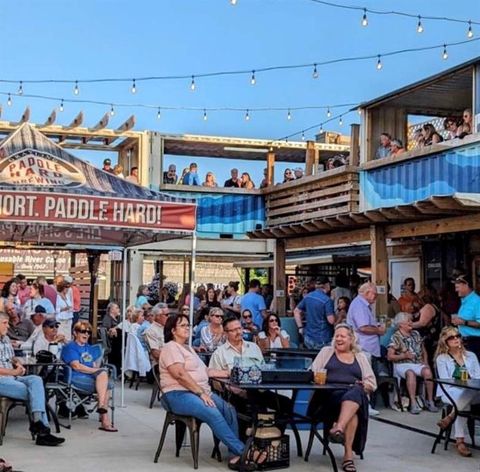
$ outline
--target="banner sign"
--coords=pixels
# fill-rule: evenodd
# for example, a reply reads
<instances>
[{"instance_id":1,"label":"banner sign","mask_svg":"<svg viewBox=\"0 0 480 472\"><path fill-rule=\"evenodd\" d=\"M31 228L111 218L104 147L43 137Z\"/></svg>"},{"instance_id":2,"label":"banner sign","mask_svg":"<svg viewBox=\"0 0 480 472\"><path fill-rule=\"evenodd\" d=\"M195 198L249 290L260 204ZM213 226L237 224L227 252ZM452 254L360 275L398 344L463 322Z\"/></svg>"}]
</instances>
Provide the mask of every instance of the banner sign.
<instances>
[{"instance_id":1,"label":"banner sign","mask_svg":"<svg viewBox=\"0 0 480 472\"><path fill-rule=\"evenodd\" d=\"M0 191L0 221L32 223L50 223L80 225L92 225L105 227L132 228L140 230L168 230L189 231L194 230L196 206L192 204L146 200L68 194L15 191Z\"/></svg>"}]
</instances>

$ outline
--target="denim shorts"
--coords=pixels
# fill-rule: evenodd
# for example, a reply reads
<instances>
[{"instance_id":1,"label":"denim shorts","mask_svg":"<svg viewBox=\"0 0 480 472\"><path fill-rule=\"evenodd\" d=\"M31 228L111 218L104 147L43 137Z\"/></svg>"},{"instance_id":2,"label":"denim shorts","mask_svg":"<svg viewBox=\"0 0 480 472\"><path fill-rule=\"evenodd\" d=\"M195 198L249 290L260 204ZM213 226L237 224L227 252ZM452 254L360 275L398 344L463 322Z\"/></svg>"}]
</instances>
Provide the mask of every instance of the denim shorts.
<instances>
[{"instance_id":1,"label":"denim shorts","mask_svg":"<svg viewBox=\"0 0 480 472\"><path fill-rule=\"evenodd\" d=\"M74 376L72 379L73 386L89 394L92 394L96 392L96 377L102 372L107 372L107 369L101 369L95 373L78 376ZM109 378L108 385L108 389L113 389L113 381Z\"/></svg>"}]
</instances>

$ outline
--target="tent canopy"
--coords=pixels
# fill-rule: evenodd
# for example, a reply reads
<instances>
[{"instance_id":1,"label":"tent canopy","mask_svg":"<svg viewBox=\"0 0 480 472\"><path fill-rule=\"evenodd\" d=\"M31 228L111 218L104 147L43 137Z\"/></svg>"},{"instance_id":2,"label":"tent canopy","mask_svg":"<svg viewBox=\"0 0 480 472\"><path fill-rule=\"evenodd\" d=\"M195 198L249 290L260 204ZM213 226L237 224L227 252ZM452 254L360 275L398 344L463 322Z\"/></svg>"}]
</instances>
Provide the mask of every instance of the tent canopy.
<instances>
[{"instance_id":1,"label":"tent canopy","mask_svg":"<svg viewBox=\"0 0 480 472\"><path fill-rule=\"evenodd\" d=\"M77 244L93 246L114 246L129 247L181 235L191 234L195 230L196 206L192 200L178 198L137 185L102 170L72 155L26 122L0 144L0 241L16 243L51 244Z\"/></svg>"}]
</instances>

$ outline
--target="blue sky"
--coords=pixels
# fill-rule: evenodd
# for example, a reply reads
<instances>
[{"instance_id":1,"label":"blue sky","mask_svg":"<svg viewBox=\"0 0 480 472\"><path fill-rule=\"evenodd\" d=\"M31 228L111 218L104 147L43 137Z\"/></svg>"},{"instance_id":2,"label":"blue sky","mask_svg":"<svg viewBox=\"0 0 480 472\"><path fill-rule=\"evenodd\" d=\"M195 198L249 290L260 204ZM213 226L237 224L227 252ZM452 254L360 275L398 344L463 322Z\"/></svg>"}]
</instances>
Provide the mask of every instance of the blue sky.
<instances>
[{"instance_id":1,"label":"blue sky","mask_svg":"<svg viewBox=\"0 0 480 472\"><path fill-rule=\"evenodd\" d=\"M416 19L369 15L369 27L360 27L361 12L342 10L320 5L307 0L241 0L233 7L228 0L3 0L0 11L3 21L2 78L20 80L47 78L83 79L105 77L135 77L153 75L195 74L217 70L250 69L274 65L316 62L342 57L384 52L466 39L467 25L423 20L425 32L416 34ZM130 94L130 84L97 84L81 85L79 98L110 102L141 103L179 107L289 107L361 102L480 55L480 42L449 49L449 60L443 61L439 50L429 51L383 59L384 69L376 71L375 60L319 67L319 78L313 81L311 70L279 71L256 75L257 83L253 87L248 76L197 79L195 93L189 89L189 80L138 83L136 95ZM118 126L133 112L137 117L136 130L148 129L171 133L190 133L275 139L308 127L325 119L325 111L298 111L287 121L285 112L252 113L250 122L245 121L243 113L209 113L208 122L202 119L203 112L165 111L159 121L155 111L132 109L118 109L111 121L112 128ZM397 9L415 14L447 16L480 21L480 4L478 0L421 2L409 0L340 0L341 3L383 9ZM58 103L15 97L12 107L8 107L4 96L2 119L17 121L27 103L32 107L32 122L43 122ZM106 106L66 104L64 113L59 113L58 122L66 125L81 108L85 113L85 124L92 127L107 110ZM24 85L25 92L74 99L71 85ZM217 172L218 180L223 181L233 163L199 159L201 176L210 168ZM348 123L358 121L358 114L345 115L343 128L336 121L329 124L328 129L349 133ZM259 181L264 162L239 164L240 170L249 170ZM0 84L0 92L15 92L17 86ZM175 158L179 169L192 159ZM104 156L89 157L96 165ZM480 36L480 27L474 27L475 37ZM312 139L314 130L305 136Z\"/></svg>"}]
</instances>

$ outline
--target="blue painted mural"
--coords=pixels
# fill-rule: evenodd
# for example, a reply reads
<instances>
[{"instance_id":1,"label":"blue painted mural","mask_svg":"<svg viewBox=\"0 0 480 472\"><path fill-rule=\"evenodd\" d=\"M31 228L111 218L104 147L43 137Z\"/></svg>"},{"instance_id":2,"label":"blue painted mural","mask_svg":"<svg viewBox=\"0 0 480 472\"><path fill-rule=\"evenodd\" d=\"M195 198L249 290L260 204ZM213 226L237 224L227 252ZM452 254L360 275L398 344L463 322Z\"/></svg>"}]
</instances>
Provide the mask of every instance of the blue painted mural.
<instances>
[{"instance_id":1,"label":"blue painted mural","mask_svg":"<svg viewBox=\"0 0 480 472\"><path fill-rule=\"evenodd\" d=\"M364 210L407 204L426 199L431 196L451 195L457 192L472 193L480 193L480 143L475 143L432 155L399 163L376 169L361 171L360 176L361 205Z\"/></svg>"},{"instance_id":2,"label":"blue painted mural","mask_svg":"<svg viewBox=\"0 0 480 472\"><path fill-rule=\"evenodd\" d=\"M265 208L264 197L260 195L236 194L212 194L189 192L167 192L179 197L194 199L198 205L197 212L197 227L198 235L202 237L218 238L220 234L232 234L234 239L246 238L246 232L255 230L257 225L265 226Z\"/></svg>"}]
</instances>

